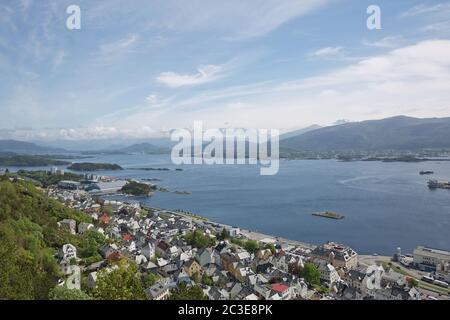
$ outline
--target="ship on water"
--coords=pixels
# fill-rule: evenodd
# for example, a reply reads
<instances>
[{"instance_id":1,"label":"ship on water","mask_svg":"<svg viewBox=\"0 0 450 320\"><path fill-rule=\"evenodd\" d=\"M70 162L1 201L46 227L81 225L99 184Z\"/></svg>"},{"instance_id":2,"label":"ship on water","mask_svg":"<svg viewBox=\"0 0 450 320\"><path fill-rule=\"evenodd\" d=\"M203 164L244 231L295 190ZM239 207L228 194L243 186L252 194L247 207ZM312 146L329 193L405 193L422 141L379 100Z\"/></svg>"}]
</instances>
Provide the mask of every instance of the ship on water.
<instances>
[{"instance_id":1,"label":"ship on water","mask_svg":"<svg viewBox=\"0 0 450 320\"><path fill-rule=\"evenodd\" d=\"M433 175L434 173L434 171L420 171L419 174L422 175Z\"/></svg>"},{"instance_id":2,"label":"ship on water","mask_svg":"<svg viewBox=\"0 0 450 320\"><path fill-rule=\"evenodd\" d=\"M332 219L339 220L344 219L345 216L339 214L334 212L328 211L324 211L326 212L320 212L312 213L313 216L315 216Z\"/></svg>"},{"instance_id":3,"label":"ship on water","mask_svg":"<svg viewBox=\"0 0 450 320\"><path fill-rule=\"evenodd\" d=\"M431 189L450 189L450 182L446 181L430 180L428 182L428 188Z\"/></svg>"}]
</instances>

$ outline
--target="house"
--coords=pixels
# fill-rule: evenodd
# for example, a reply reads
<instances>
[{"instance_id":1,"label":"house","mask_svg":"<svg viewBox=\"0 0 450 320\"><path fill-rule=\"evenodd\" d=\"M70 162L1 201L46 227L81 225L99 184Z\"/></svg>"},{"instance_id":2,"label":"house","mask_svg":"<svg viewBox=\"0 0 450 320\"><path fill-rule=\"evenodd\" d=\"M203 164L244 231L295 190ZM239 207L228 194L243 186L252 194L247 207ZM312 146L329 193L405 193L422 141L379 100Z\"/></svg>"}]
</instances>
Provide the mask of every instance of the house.
<instances>
[{"instance_id":1,"label":"house","mask_svg":"<svg viewBox=\"0 0 450 320\"><path fill-rule=\"evenodd\" d=\"M77 259L77 251L76 247L70 244L66 244L64 245L63 245L59 252L59 258L63 261L69 261L72 259Z\"/></svg>"},{"instance_id":2,"label":"house","mask_svg":"<svg viewBox=\"0 0 450 320\"><path fill-rule=\"evenodd\" d=\"M366 273L356 270L351 270L345 275L344 279L350 287L356 290L360 293L366 294L366 290L367 288L365 284Z\"/></svg>"},{"instance_id":3,"label":"house","mask_svg":"<svg viewBox=\"0 0 450 320\"><path fill-rule=\"evenodd\" d=\"M83 234L87 231L94 228L94 225L89 223L84 222L80 222L82 223L79 223L78 228L78 232L79 234Z\"/></svg>"},{"instance_id":4,"label":"house","mask_svg":"<svg viewBox=\"0 0 450 320\"><path fill-rule=\"evenodd\" d=\"M143 255L149 260L153 259L155 257L156 253L155 248L155 244L150 242L145 245L145 246L140 249L142 254Z\"/></svg>"},{"instance_id":5,"label":"house","mask_svg":"<svg viewBox=\"0 0 450 320\"><path fill-rule=\"evenodd\" d=\"M107 244L103 244L99 249L100 255L105 259L118 250L117 246L113 244L111 245Z\"/></svg>"},{"instance_id":6,"label":"house","mask_svg":"<svg viewBox=\"0 0 450 320\"><path fill-rule=\"evenodd\" d=\"M105 225L109 224L111 219L108 214L104 213L98 217L98 221L104 225Z\"/></svg>"},{"instance_id":7,"label":"house","mask_svg":"<svg viewBox=\"0 0 450 320\"><path fill-rule=\"evenodd\" d=\"M60 228L74 235L75 233L76 235L76 221L72 219L63 219L65 220L60 221L57 223Z\"/></svg>"},{"instance_id":8,"label":"house","mask_svg":"<svg viewBox=\"0 0 450 320\"><path fill-rule=\"evenodd\" d=\"M341 280L339 275L335 268L329 263L326 262L326 261L320 260L317 266L320 273L320 280L325 283L328 287L332 287L335 283Z\"/></svg>"},{"instance_id":9,"label":"house","mask_svg":"<svg viewBox=\"0 0 450 320\"><path fill-rule=\"evenodd\" d=\"M205 248L197 252L196 257L196 259L202 267L203 267L213 262L213 250L209 248Z\"/></svg>"},{"instance_id":10,"label":"house","mask_svg":"<svg viewBox=\"0 0 450 320\"><path fill-rule=\"evenodd\" d=\"M145 290L145 293L148 298L152 300L167 300L170 294L169 287L159 282L157 282L152 286Z\"/></svg>"},{"instance_id":11,"label":"house","mask_svg":"<svg viewBox=\"0 0 450 320\"><path fill-rule=\"evenodd\" d=\"M102 269L99 271L90 272L87 278L87 284L88 288L92 289L95 288L99 274L108 274L118 268L117 264L116 266L115 264L114 266Z\"/></svg>"},{"instance_id":12,"label":"house","mask_svg":"<svg viewBox=\"0 0 450 320\"><path fill-rule=\"evenodd\" d=\"M270 259L268 258L272 256L272 251L269 249L264 249L262 250L258 250L256 254L256 256L258 259L265 260Z\"/></svg>"},{"instance_id":13,"label":"house","mask_svg":"<svg viewBox=\"0 0 450 320\"><path fill-rule=\"evenodd\" d=\"M339 244L332 242L327 243L317 247L312 251L310 255L312 259L319 259L327 261L336 268L345 268L349 270L356 268L358 264L358 256L356 252L351 248L345 245Z\"/></svg>"},{"instance_id":14,"label":"house","mask_svg":"<svg viewBox=\"0 0 450 320\"><path fill-rule=\"evenodd\" d=\"M144 264L148 262L148 259L144 256L146 255L141 254L139 254L135 256L135 261L137 265L139 265Z\"/></svg>"},{"instance_id":15,"label":"house","mask_svg":"<svg viewBox=\"0 0 450 320\"><path fill-rule=\"evenodd\" d=\"M169 250L170 248L170 244L164 240L158 242L155 249L156 249L156 254L157 254L166 258L169 258L170 256Z\"/></svg>"},{"instance_id":16,"label":"house","mask_svg":"<svg viewBox=\"0 0 450 320\"><path fill-rule=\"evenodd\" d=\"M92 289L95 288L97 281L97 274L99 274L95 271L90 273L89 274L87 278L87 284L88 288Z\"/></svg>"},{"instance_id":17,"label":"house","mask_svg":"<svg viewBox=\"0 0 450 320\"><path fill-rule=\"evenodd\" d=\"M287 300L291 299L291 290L289 286L285 284L276 283L271 285L271 290L278 294L280 296L281 300Z\"/></svg>"},{"instance_id":18,"label":"house","mask_svg":"<svg viewBox=\"0 0 450 320\"><path fill-rule=\"evenodd\" d=\"M201 274L202 270L202 269L199 263L198 263L193 259L191 259L184 264L183 269L191 278L194 274Z\"/></svg>"}]
</instances>

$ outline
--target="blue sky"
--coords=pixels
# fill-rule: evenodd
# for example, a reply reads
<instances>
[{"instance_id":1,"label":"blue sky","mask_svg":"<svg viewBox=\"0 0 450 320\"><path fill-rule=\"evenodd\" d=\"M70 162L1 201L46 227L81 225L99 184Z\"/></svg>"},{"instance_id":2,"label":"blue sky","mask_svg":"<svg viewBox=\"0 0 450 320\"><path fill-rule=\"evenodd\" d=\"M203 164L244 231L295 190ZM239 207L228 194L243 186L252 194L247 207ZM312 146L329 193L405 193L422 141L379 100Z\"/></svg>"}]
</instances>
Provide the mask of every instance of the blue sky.
<instances>
[{"instance_id":1,"label":"blue sky","mask_svg":"<svg viewBox=\"0 0 450 320\"><path fill-rule=\"evenodd\" d=\"M420 117L450 116L450 1L398 0L268 0L228 1L170 0L88 1L0 0L0 138L35 139L149 138L158 136L173 128L190 127L196 119L203 121L205 128L232 127L275 128L285 131L315 124L328 125L339 119L359 120L374 119L403 114ZM81 30L67 30L66 25L66 8L73 3L81 8ZM382 30L370 30L366 27L367 7L375 3L381 8Z\"/></svg>"}]
</instances>

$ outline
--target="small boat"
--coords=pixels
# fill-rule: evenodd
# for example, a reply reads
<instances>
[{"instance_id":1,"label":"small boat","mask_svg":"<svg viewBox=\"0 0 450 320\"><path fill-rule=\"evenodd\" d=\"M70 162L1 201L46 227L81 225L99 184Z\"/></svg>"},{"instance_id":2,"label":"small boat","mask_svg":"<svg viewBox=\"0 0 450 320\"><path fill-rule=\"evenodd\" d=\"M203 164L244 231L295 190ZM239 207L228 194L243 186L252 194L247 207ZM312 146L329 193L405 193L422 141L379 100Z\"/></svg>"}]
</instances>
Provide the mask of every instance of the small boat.
<instances>
[{"instance_id":1,"label":"small boat","mask_svg":"<svg viewBox=\"0 0 450 320\"><path fill-rule=\"evenodd\" d=\"M422 175L433 175L434 173L434 171L420 171L419 174Z\"/></svg>"}]
</instances>

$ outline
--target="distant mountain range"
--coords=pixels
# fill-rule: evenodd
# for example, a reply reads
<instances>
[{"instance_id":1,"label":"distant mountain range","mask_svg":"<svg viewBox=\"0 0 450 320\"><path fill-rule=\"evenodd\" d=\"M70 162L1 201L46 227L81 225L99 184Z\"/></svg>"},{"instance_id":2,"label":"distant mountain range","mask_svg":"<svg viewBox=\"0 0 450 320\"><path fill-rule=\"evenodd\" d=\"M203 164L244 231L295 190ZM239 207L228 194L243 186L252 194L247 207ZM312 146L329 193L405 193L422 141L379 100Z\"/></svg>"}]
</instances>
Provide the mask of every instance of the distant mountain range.
<instances>
[{"instance_id":1,"label":"distant mountain range","mask_svg":"<svg viewBox=\"0 0 450 320\"><path fill-rule=\"evenodd\" d=\"M280 136L280 140L284 140L289 138L301 135L307 132L308 132L322 128L321 126L317 125L313 125L300 129L292 131L290 131L281 135Z\"/></svg>"},{"instance_id":2,"label":"distant mountain range","mask_svg":"<svg viewBox=\"0 0 450 320\"><path fill-rule=\"evenodd\" d=\"M403 116L399 116L378 120L373 120L367 121L346 123L339 125L321 128L288 138L280 142L281 149L304 151L322 151L377 150L412 150L450 148L450 118L432 118L422 119Z\"/></svg>"},{"instance_id":3,"label":"distant mountain range","mask_svg":"<svg viewBox=\"0 0 450 320\"><path fill-rule=\"evenodd\" d=\"M148 143L138 143L129 146L115 149L111 148L95 151L86 151L82 154L131 154L135 153L146 154L163 154L170 153L170 150L167 148L156 146L152 144Z\"/></svg>"},{"instance_id":4,"label":"distant mountain range","mask_svg":"<svg viewBox=\"0 0 450 320\"><path fill-rule=\"evenodd\" d=\"M0 140L0 152L3 153L29 154L48 154L67 153L67 150L60 148L47 147L28 142L19 141L15 140Z\"/></svg>"},{"instance_id":5,"label":"distant mountain range","mask_svg":"<svg viewBox=\"0 0 450 320\"><path fill-rule=\"evenodd\" d=\"M280 136L280 149L287 152L306 151L318 152L329 151L374 151L391 150L395 151L431 149L450 149L450 118L430 118L422 119L403 116L398 116L379 120L373 120L358 122L344 122L343 124L324 127L316 125L286 133ZM139 142L125 147L123 142L114 146L110 145L104 148L98 148L94 151L84 151L83 154L130 154L134 153L149 154L161 154L170 153L170 148L173 143L166 139L158 141L158 145L145 142ZM29 154L41 155L64 154L75 152L64 149L40 145L35 143L12 140L0 140L0 153Z\"/></svg>"}]
</instances>

